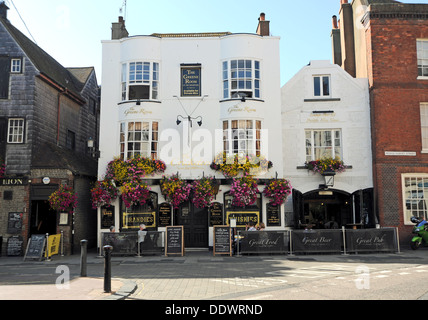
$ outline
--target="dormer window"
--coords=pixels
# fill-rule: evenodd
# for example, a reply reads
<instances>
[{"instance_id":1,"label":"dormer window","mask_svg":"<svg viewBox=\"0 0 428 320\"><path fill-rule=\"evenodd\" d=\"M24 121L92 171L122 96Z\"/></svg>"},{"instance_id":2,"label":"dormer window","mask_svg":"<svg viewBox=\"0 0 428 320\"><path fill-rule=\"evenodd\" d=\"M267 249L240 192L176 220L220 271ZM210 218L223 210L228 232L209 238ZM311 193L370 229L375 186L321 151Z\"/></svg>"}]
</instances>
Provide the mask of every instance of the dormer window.
<instances>
[{"instance_id":1,"label":"dormer window","mask_svg":"<svg viewBox=\"0 0 428 320\"><path fill-rule=\"evenodd\" d=\"M329 97L331 93L330 86L330 76L328 75L317 75L313 77L314 89L314 96L317 97Z\"/></svg>"}]
</instances>

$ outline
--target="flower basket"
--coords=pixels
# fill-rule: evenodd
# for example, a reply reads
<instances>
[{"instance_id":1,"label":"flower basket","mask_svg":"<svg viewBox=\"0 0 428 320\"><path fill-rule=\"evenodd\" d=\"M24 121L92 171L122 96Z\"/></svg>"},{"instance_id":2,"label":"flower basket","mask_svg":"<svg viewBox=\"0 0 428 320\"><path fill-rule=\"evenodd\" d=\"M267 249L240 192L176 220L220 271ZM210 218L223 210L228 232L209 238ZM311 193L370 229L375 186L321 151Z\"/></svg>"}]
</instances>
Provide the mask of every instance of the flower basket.
<instances>
[{"instance_id":1,"label":"flower basket","mask_svg":"<svg viewBox=\"0 0 428 320\"><path fill-rule=\"evenodd\" d=\"M233 178L231 186L230 195L233 196L232 205L239 207L245 207L251 205L255 203L257 199L258 187L256 180L248 175L243 176L245 177L237 178Z\"/></svg>"},{"instance_id":2,"label":"flower basket","mask_svg":"<svg viewBox=\"0 0 428 320\"><path fill-rule=\"evenodd\" d=\"M150 197L150 189L148 185L143 182L139 181L134 181L130 182L126 182L120 187L121 193L121 197L126 207L129 208L134 205L141 205L145 204Z\"/></svg>"},{"instance_id":3,"label":"flower basket","mask_svg":"<svg viewBox=\"0 0 428 320\"><path fill-rule=\"evenodd\" d=\"M345 171L345 166L343 161L338 158L332 159L334 158L324 158L317 160L308 162L307 161L305 165L307 166L308 170L315 172L313 173L318 173L322 174L326 171L331 171L336 173L340 173L344 171Z\"/></svg>"},{"instance_id":4,"label":"flower basket","mask_svg":"<svg viewBox=\"0 0 428 320\"><path fill-rule=\"evenodd\" d=\"M160 183L162 193L168 202L170 202L175 209L179 208L180 204L190 199L190 194L192 189L192 185L187 183L185 180L181 180L178 174L167 177L164 176Z\"/></svg>"},{"instance_id":5,"label":"flower basket","mask_svg":"<svg viewBox=\"0 0 428 320\"><path fill-rule=\"evenodd\" d=\"M212 201L218 192L219 185L215 179L211 177L203 177L202 179L196 180L192 183L193 198L192 199L195 206L199 208L210 207Z\"/></svg>"},{"instance_id":6,"label":"flower basket","mask_svg":"<svg viewBox=\"0 0 428 320\"><path fill-rule=\"evenodd\" d=\"M292 191L292 187L289 181L285 179L273 179L269 181L269 182L265 187L263 191L263 193L266 197L270 199L270 204L274 206L279 206L283 204L291 193Z\"/></svg>"},{"instance_id":7,"label":"flower basket","mask_svg":"<svg viewBox=\"0 0 428 320\"><path fill-rule=\"evenodd\" d=\"M242 156L237 154L231 155L227 155L224 152L217 155L213 161L210 166L211 169L217 171L221 171L226 178L236 177L240 171L245 175L257 175L264 171L266 171L273 166L272 162L267 160L261 156L260 157L252 155L253 156Z\"/></svg>"},{"instance_id":8,"label":"flower basket","mask_svg":"<svg viewBox=\"0 0 428 320\"><path fill-rule=\"evenodd\" d=\"M51 207L54 210L73 213L75 208L77 205L77 196L71 187L61 185L58 190L54 192L49 196L48 200Z\"/></svg>"},{"instance_id":9,"label":"flower basket","mask_svg":"<svg viewBox=\"0 0 428 320\"><path fill-rule=\"evenodd\" d=\"M148 175L152 175L162 173L166 170L166 166L164 162L160 160L155 160L148 158L138 156L136 157L125 161L118 158L115 159L108 164L106 172L105 179L109 180L113 180L117 187L122 186L125 182L130 181L140 180Z\"/></svg>"},{"instance_id":10,"label":"flower basket","mask_svg":"<svg viewBox=\"0 0 428 320\"><path fill-rule=\"evenodd\" d=\"M0 178L3 178L5 175L6 170L6 166L3 160L0 157Z\"/></svg>"},{"instance_id":11,"label":"flower basket","mask_svg":"<svg viewBox=\"0 0 428 320\"><path fill-rule=\"evenodd\" d=\"M90 191L91 192L92 206L94 210L98 207L107 206L109 207L113 201L117 198L118 193L116 187L113 185L112 180L105 180L101 181L97 181L94 186Z\"/></svg>"}]
</instances>

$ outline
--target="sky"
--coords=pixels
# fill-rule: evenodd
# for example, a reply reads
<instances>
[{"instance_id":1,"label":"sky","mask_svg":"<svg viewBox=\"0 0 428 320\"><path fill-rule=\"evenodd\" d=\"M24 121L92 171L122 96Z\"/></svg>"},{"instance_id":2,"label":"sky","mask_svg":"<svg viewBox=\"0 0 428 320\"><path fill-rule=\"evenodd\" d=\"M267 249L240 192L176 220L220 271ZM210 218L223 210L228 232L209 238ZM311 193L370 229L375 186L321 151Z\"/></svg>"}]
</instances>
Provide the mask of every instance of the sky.
<instances>
[{"instance_id":1,"label":"sky","mask_svg":"<svg viewBox=\"0 0 428 320\"><path fill-rule=\"evenodd\" d=\"M281 86L291 79L297 72L312 60L332 60L331 40L332 16L339 14L340 0L217 0L213 1L201 0L84 0L4 0L9 8L8 17L9 21L65 67L95 67L99 84L102 85L101 80L102 49L101 41L111 39L111 22L117 22L119 15L126 17L126 27L130 35L149 35L155 33L186 33L211 32L255 33L261 11L266 14L266 20L270 21L270 35L280 37L281 79ZM428 4L428 0L402 0L403 3L423 3ZM122 7L126 1L126 10Z\"/></svg>"}]
</instances>

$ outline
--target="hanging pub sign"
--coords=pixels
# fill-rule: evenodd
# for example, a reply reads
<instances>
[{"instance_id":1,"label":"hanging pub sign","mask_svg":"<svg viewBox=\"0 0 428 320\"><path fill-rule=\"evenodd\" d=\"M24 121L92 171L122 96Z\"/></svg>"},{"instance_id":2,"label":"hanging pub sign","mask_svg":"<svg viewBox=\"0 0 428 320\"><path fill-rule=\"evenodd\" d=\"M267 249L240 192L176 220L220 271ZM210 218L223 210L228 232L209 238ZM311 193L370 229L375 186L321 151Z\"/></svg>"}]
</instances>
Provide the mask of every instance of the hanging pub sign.
<instances>
[{"instance_id":1,"label":"hanging pub sign","mask_svg":"<svg viewBox=\"0 0 428 320\"><path fill-rule=\"evenodd\" d=\"M266 206L267 220L267 226L281 226L281 206L274 206L268 203Z\"/></svg>"},{"instance_id":2,"label":"hanging pub sign","mask_svg":"<svg viewBox=\"0 0 428 320\"><path fill-rule=\"evenodd\" d=\"M156 226L156 212L133 213L123 212L122 217L122 229L127 230L138 230L141 224L146 224L144 225L148 228L155 228Z\"/></svg>"},{"instance_id":3,"label":"hanging pub sign","mask_svg":"<svg viewBox=\"0 0 428 320\"><path fill-rule=\"evenodd\" d=\"M181 97L201 97L201 64L196 64L194 65L181 65Z\"/></svg>"},{"instance_id":4,"label":"hanging pub sign","mask_svg":"<svg viewBox=\"0 0 428 320\"><path fill-rule=\"evenodd\" d=\"M230 219L236 219L236 226L239 227L244 227L249 223L253 221L256 226L259 222L259 220L260 212L256 211L227 211L226 214L227 225L230 225Z\"/></svg>"},{"instance_id":5,"label":"hanging pub sign","mask_svg":"<svg viewBox=\"0 0 428 320\"><path fill-rule=\"evenodd\" d=\"M163 227L170 226L171 224L172 208L170 204L165 202L159 205L159 227Z\"/></svg>"},{"instance_id":6,"label":"hanging pub sign","mask_svg":"<svg viewBox=\"0 0 428 320\"><path fill-rule=\"evenodd\" d=\"M223 223L223 206L222 204L218 202L214 202L209 209L209 218L210 226L222 225Z\"/></svg>"}]
</instances>

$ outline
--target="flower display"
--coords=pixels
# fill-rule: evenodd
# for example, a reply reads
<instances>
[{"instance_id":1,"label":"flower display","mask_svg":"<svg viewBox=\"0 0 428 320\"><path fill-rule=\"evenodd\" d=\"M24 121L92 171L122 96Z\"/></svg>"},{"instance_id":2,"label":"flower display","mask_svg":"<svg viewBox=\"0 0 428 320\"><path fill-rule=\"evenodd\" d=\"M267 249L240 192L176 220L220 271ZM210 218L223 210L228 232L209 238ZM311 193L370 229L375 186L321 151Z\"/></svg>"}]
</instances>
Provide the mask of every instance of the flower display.
<instances>
[{"instance_id":1,"label":"flower display","mask_svg":"<svg viewBox=\"0 0 428 320\"><path fill-rule=\"evenodd\" d=\"M181 180L178 174L167 177L164 176L160 183L162 193L165 197L168 202L170 202L175 209L179 208L180 204L190 199L190 194L192 189L192 185L188 183L184 180Z\"/></svg>"},{"instance_id":2,"label":"flower display","mask_svg":"<svg viewBox=\"0 0 428 320\"><path fill-rule=\"evenodd\" d=\"M314 173L318 173L322 174L326 171L329 170L338 173L345 171L345 169L344 162L338 158L332 159L334 158L325 158L317 160L314 161L306 162L306 166L307 166L309 170L313 171Z\"/></svg>"},{"instance_id":3,"label":"flower display","mask_svg":"<svg viewBox=\"0 0 428 320\"><path fill-rule=\"evenodd\" d=\"M0 178L3 178L5 175L6 170L6 166L3 160L0 157Z\"/></svg>"},{"instance_id":4,"label":"flower display","mask_svg":"<svg viewBox=\"0 0 428 320\"><path fill-rule=\"evenodd\" d=\"M116 199L118 194L117 189L113 184L111 180L104 180L102 181L97 181L94 186L90 191L91 192L92 204L93 209L104 206L111 206L112 201Z\"/></svg>"},{"instance_id":5,"label":"flower display","mask_svg":"<svg viewBox=\"0 0 428 320\"><path fill-rule=\"evenodd\" d=\"M54 192L49 196L48 200L50 205L53 210L58 210L72 213L77 205L77 196L71 187L67 186L61 185L58 190Z\"/></svg>"},{"instance_id":6,"label":"flower display","mask_svg":"<svg viewBox=\"0 0 428 320\"><path fill-rule=\"evenodd\" d=\"M244 175L244 177L238 178L233 178L230 191L230 195L233 196L232 205L234 206L243 207L254 204L257 199L258 187L257 183L255 179L248 175Z\"/></svg>"},{"instance_id":7,"label":"flower display","mask_svg":"<svg viewBox=\"0 0 428 320\"><path fill-rule=\"evenodd\" d=\"M148 158L137 156L133 158L126 160L122 160L119 158L115 159L108 164L106 172L105 179L109 180L113 180L118 187L127 181L133 181L137 179L141 180L143 178L148 175L152 175L165 172L166 166L164 162L160 160L155 160Z\"/></svg>"},{"instance_id":8,"label":"flower display","mask_svg":"<svg viewBox=\"0 0 428 320\"><path fill-rule=\"evenodd\" d=\"M141 204L142 205L149 199L150 195L150 189L148 185L142 182L133 181L131 182L127 182L123 184L120 188L121 192L121 197L126 207L129 208L133 205Z\"/></svg>"},{"instance_id":9,"label":"flower display","mask_svg":"<svg viewBox=\"0 0 428 320\"><path fill-rule=\"evenodd\" d=\"M217 192L216 189L218 186L212 177L203 177L202 179L196 180L192 183L193 196L192 200L195 206L199 208L209 207Z\"/></svg>"},{"instance_id":10,"label":"flower display","mask_svg":"<svg viewBox=\"0 0 428 320\"><path fill-rule=\"evenodd\" d=\"M221 171L225 177L229 178L237 176L241 170L244 174L256 175L262 172L262 171L270 169L273 165L271 161L266 160L263 156L254 156L256 155L245 156L236 154L228 155L224 152L217 155L212 163L211 162L210 168L216 171Z\"/></svg>"},{"instance_id":11,"label":"flower display","mask_svg":"<svg viewBox=\"0 0 428 320\"><path fill-rule=\"evenodd\" d=\"M292 191L292 187L289 181L285 179L273 179L269 181L269 182L265 187L263 191L263 194L268 198L270 198L270 203L274 206L278 206L283 204Z\"/></svg>"}]
</instances>

